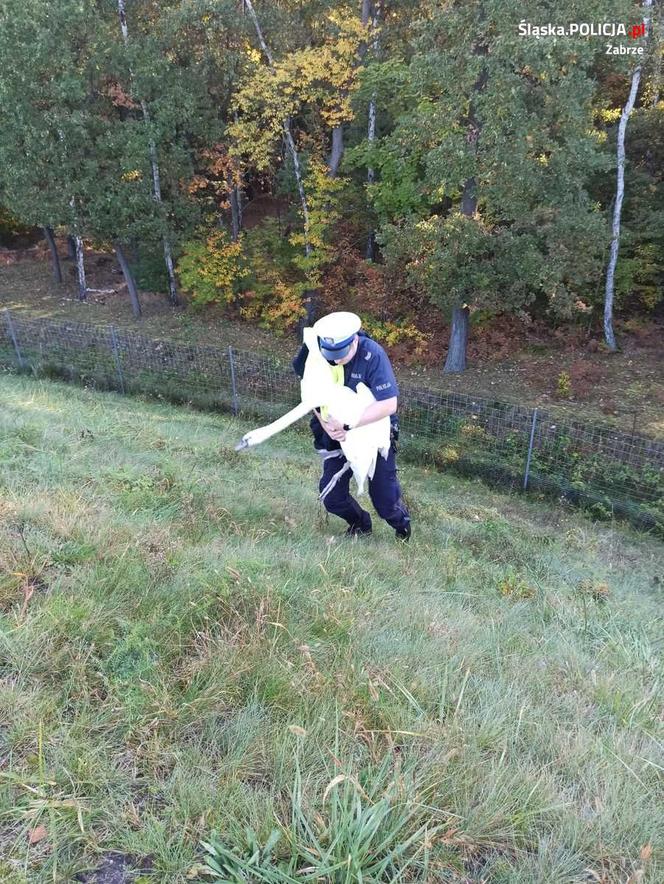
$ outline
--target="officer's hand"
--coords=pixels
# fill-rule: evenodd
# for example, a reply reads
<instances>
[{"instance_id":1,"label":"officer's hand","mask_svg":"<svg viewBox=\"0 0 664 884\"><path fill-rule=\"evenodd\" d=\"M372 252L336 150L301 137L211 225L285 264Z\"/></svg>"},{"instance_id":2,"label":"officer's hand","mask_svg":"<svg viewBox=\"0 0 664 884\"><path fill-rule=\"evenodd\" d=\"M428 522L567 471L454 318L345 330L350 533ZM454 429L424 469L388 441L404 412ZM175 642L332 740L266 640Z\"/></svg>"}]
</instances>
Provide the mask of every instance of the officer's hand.
<instances>
[{"instance_id":1,"label":"officer's hand","mask_svg":"<svg viewBox=\"0 0 664 884\"><path fill-rule=\"evenodd\" d=\"M334 429L330 424L326 424L326 431L331 438L336 441L340 442L346 440L346 432L343 428L339 429Z\"/></svg>"},{"instance_id":2,"label":"officer's hand","mask_svg":"<svg viewBox=\"0 0 664 884\"><path fill-rule=\"evenodd\" d=\"M343 430L343 423L331 416L330 416L326 423L330 429L337 431Z\"/></svg>"},{"instance_id":3,"label":"officer's hand","mask_svg":"<svg viewBox=\"0 0 664 884\"><path fill-rule=\"evenodd\" d=\"M319 419L324 430L333 440L341 442L345 440L346 434L342 424L337 420L331 417L327 422L320 418Z\"/></svg>"}]
</instances>

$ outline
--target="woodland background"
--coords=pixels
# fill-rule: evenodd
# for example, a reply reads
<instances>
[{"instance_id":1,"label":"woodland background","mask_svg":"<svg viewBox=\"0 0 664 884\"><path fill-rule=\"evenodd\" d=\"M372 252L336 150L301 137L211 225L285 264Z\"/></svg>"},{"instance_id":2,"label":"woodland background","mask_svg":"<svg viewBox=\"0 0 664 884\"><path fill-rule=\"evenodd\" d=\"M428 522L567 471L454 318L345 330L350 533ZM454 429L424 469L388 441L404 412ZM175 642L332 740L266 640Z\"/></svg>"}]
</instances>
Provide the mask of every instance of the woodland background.
<instances>
[{"instance_id":1,"label":"woodland background","mask_svg":"<svg viewBox=\"0 0 664 884\"><path fill-rule=\"evenodd\" d=\"M95 257L116 255L125 278L110 312L122 313L128 292L135 317L152 310L155 291L170 305L200 307L213 326L237 320L286 335L327 310L346 308L360 312L366 328L399 360L444 363L444 371L464 370L467 356L510 355L528 335L541 347L572 340L594 353L617 348L602 328L616 189L616 145L621 112L626 120L625 188L613 298L620 342L644 340L652 349L660 338L664 276L664 102L661 98L663 32L661 3L481 0L464 2L300 0L166 0L64 0L56 5L34 0L5 0L0 11L0 98L3 110L0 144L0 231L6 248L31 244L40 227L54 255L68 241L82 302L95 296ZM628 27L647 20L648 37L522 37L518 23L623 22ZM571 365L555 374L557 396L601 384L607 372ZM645 47L641 57L605 54L610 43ZM4 276L5 295L21 289L20 279ZM629 119L623 111L633 90L635 102Z\"/></svg>"}]
</instances>

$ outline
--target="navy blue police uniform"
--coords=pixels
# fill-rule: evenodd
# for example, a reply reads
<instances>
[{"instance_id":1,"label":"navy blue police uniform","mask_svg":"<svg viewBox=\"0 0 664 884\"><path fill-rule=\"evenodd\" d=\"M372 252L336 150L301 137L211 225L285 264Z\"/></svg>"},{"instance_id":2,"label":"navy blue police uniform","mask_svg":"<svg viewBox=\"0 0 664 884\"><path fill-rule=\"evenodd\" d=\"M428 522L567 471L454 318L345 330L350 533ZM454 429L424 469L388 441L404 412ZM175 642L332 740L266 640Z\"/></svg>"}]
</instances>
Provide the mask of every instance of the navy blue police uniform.
<instances>
[{"instance_id":1,"label":"navy blue police uniform","mask_svg":"<svg viewBox=\"0 0 664 884\"><path fill-rule=\"evenodd\" d=\"M391 443L387 459L378 454L374 475L368 482L369 496L378 514L396 531L398 536L407 536L410 532L410 516L403 500L396 465L396 442L399 432L398 417L394 414L390 416L391 426ZM358 348L352 360L344 366L344 385L355 391L359 383L364 383L371 391L377 401L388 399L398 395L398 386L388 357L383 348L363 331L358 331ZM349 526L349 533L369 533L372 529L371 517L350 494L351 471L346 471L324 500L327 511L345 520ZM339 442L332 439L325 431L315 415L310 423L316 449L323 458L323 474L319 483L319 492L323 490L346 462ZM301 379L309 349L304 344L293 362L294 371Z\"/></svg>"}]
</instances>

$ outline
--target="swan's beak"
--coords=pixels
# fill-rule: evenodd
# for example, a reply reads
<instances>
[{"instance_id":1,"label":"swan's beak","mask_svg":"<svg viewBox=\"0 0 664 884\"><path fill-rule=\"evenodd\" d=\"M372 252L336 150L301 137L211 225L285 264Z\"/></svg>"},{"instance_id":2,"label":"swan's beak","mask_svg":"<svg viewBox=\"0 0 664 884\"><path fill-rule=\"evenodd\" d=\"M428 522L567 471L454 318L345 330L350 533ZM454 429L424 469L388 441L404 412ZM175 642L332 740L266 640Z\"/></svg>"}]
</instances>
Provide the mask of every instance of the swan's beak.
<instances>
[{"instance_id":1,"label":"swan's beak","mask_svg":"<svg viewBox=\"0 0 664 884\"><path fill-rule=\"evenodd\" d=\"M235 451L239 451L247 449L250 445L249 441L248 441L247 437L243 437L243 438L235 447Z\"/></svg>"}]
</instances>

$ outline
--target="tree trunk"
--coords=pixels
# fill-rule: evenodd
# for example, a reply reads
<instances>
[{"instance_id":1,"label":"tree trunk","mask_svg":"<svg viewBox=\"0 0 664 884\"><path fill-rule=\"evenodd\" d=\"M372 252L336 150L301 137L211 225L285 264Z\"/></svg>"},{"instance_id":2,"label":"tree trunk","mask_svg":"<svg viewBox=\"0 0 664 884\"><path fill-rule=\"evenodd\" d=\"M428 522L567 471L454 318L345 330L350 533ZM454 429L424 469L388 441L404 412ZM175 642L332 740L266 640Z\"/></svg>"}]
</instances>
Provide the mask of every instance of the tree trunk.
<instances>
[{"instance_id":1,"label":"tree trunk","mask_svg":"<svg viewBox=\"0 0 664 884\"><path fill-rule=\"evenodd\" d=\"M660 3L658 14L653 14L652 32L654 48L654 60L652 78L652 84L651 107L656 107L659 102L661 88L662 70L662 53L664 50L664 24L663 19L662 4Z\"/></svg>"},{"instance_id":2,"label":"tree trunk","mask_svg":"<svg viewBox=\"0 0 664 884\"><path fill-rule=\"evenodd\" d=\"M240 186L235 186L234 192L236 199L239 227L239 231L241 232L243 228L243 190Z\"/></svg>"},{"instance_id":3,"label":"tree trunk","mask_svg":"<svg viewBox=\"0 0 664 884\"><path fill-rule=\"evenodd\" d=\"M163 241L163 246L164 258L167 271L168 279L169 297L170 301L173 306L179 306L180 304L178 293L171 247L168 237L164 234Z\"/></svg>"},{"instance_id":4,"label":"tree trunk","mask_svg":"<svg viewBox=\"0 0 664 884\"><path fill-rule=\"evenodd\" d=\"M56 244L55 241L53 229L49 226L45 225L43 229L45 237L48 243L52 259L52 265L54 278L57 284L62 284L63 280L61 266Z\"/></svg>"},{"instance_id":5,"label":"tree trunk","mask_svg":"<svg viewBox=\"0 0 664 884\"><path fill-rule=\"evenodd\" d=\"M328 163L328 173L331 178L335 178L338 173L338 171L344 151L344 135L343 124L333 128L332 133L332 140L331 151ZM363 26L367 26L371 12L372 4L372 0L362 0L361 15L361 21ZM362 61L366 52L366 44L361 45L358 63ZM347 92L343 89L342 97L346 96Z\"/></svg>"},{"instance_id":6,"label":"tree trunk","mask_svg":"<svg viewBox=\"0 0 664 884\"><path fill-rule=\"evenodd\" d=\"M368 132L367 139L370 146L374 144L376 137L376 96L374 92L369 104L368 119ZM375 261L375 232L373 228L369 231L367 239L366 258L370 261ZM367 169L367 185L372 185L375 180L375 170L370 165Z\"/></svg>"},{"instance_id":7,"label":"tree trunk","mask_svg":"<svg viewBox=\"0 0 664 884\"><path fill-rule=\"evenodd\" d=\"M164 259L167 271L168 280L169 298L173 306L179 306L179 300L173 262L171 245L168 236L164 233L163 240L163 249ZM150 136L149 145L149 150L152 173L153 191L153 199L158 204L162 217L164 214L159 169L156 146L154 140ZM148 128L151 123L148 107L145 101L141 99L141 106L145 124Z\"/></svg>"},{"instance_id":8,"label":"tree trunk","mask_svg":"<svg viewBox=\"0 0 664 884\"><path fill-rule=\"evenodd\" d=\"M469 331L469 308L465 303L453 309L449 348L443 372L447 373L464 371L466 367L466 353ZM478 140L483 124L476 117L474 95L482 91L487 82L488 74L487 68L483 66L473 87L469 104L467 120L467 133L466 138L473 156L477 156ZM464 183L461 201L461 213L467 217L471 217L477 212L477 191L475 175L472 175ZM474 55L486 55L487 49L485 44L479 43L474 46Z\"/></svg>"},{"instance_id":9,"label":"tree trunk","mask_svg":"<svg viewBox=\"0 0 664 884\"><path fill-rule=\"evenodd\" d=\"M467 217L471 217L476 213L477 207L476 178L473 176L465 180L462 193L461 208L462 214Z\"/></svg>"},{"instance_id":10,"label":"tree trunk","mask_svg":"<svg viewBox=\"0 0 664 884\"><path fill-rule=\"evenodd\" d=\"M229 199L231 215L231 238L234 243L238 241L241 229L241 210L239 188L233 184L233 175L229 172L226 178L227 184L229 188Z\"/></svg>"},{"instance_id":11,"label":"tree trunk","mask_svg":"<svg viewBox=\"0 0 664 884\"><path fill-rule=\"evenodd\" d=\"M335 178L338 172L339 167L344 151L344 137L343 126L340 125L333 128L332 133L332 145L330 157L328 163L328 172L330 177Z\"/></svg>"},{"instance_id":12,"label":"tree trunk","mask_svg":"<svg viewBox=\"0 0 664 884\"><path fill-rule=\"evenodd\" d=\"M165 215L161 191L160 174L156 145L151 135L149 141L149 152L152 174L152 193L154 201L158 204L160 213L165 223ZM169 299L174 306L180 305L172 255L172 249L168 234L163 235L163 247L164 261L166 266L168 279ZM125 0L117 0L120 25L124 43L126 48L128 41L128 28L125 4ZM146 101L141 99L140 104L145 125L149 128L151 123L150 116ZM132 82L134 77L132 69L130 65L129 72Z\"/></svg>"},{"instance_id":13,"label":"tree trunk","mask_svg":"<svg viewBox=\"0 0 664 884\"><path fill-rule=\"evenodd\" d=\"M469 311L468 307L464 305L463 307L456 307L453 311L449 345L446 361L443 371L447 373L461 372L465 370L466 366L466 355L469 327Z\"/></svg>"},{"instance_id":14,"label":"tree trunk","mask_svg":"<svg viewBox=\"0 0 664 884\"><path fill-rule=\"evenodd\" d=\"M312 250L310 239L310 226L308 204L304 187L298 152L291 132L290 119L286 118L282 122L283 135L292 160L297 187L300 199L303 217L304 248L305 256L310 257ZM252 0L244 0L244 7L249 13L252 19L261 48L267 59L272 75L276 73L272 54L266 43L253 5ZM315 319L316 307L314 298L315 294L311 289L304 292L304 304L306 311L306 321L310 326Z\"/></svg>"},{"instance_id":15,"label":"tree trunk","mask_svg":"<svg viewBox=\"0 0 664 884\"><path fill-rule=\"evenodd\" d=\"M370 149L376 141L376 121L377 117L376 94L374 91L370 100L368 110L368 120L367 139ZM373 7L372 26L374 33L373 46L374 54L378 53L379 43L378 30L377 30L379 10L377 4ZM366 260L375 261L375 232L372 228L368 233L366 251ZM362 11L362 23L366 25L372 12L372 3L368 0L363 0ZM367 185L373 184L375 180L375 170L370 165L367 169Z\"/></svg>"},{"instance_id":16,"label":"tree trunk","mask_svg":"<svg viewBox=\"0 0 664 884\"><path fill-rule=\"evenodd\" d=\"M134 316L140 319L142 312L138 292L133 274L127 259L121 242L115 242L115 250L128 290Z\"/></svg>"},{"instance_id":17,"label":"tree trunk","mask_svg":"<svg viewBox=\"0 0 664 884\"><path fill-rule=\"evenodd\" d=\"M622 111L618 130L617 145L617 175L616 194L613 214L611 247L606 279L604 309L604 332L606 344L611 352L616 352L618 348L615 337L613 323L614 280L619 248L622 204L624 193L625 141L627 123L633 109L637 94L642 70L642 63L639 63L633 72L629 97ZM644 19L646 31L649 34L649 17L646 12ZM652 0L644 0L644 7L647 11L652 6Z\"/></svg>"},{"instance_id":18,"label":"tree trunk","mask_svg":"<svg viewBox=\"0 0 664 884\"><path fill-rule=\"evenodd\" d=\"M75 237L68 233L67 238L68 259L75 262L76 258L76 246Z\"/></svg>"},{"instance_id":19,"label":"tree trunk","mask_svg":"<svg viewBox=\"0 0 664 884\"><path fill-rule=\"evenodd\" d=\"M233 242L237 242L241 233L243 224L243 208L242 203L243 193L242 188L235 183L235 176L233 171L229 170L226 175L226 180L229 192L229 198L231 217L231 237ZM234 122L238 124L238 113L234 110Z\"/></svg>"},{"instance_id":20,"label":"tree trunk","mask_svg":"<svg viewBox=\"0 0 664 884\"><path fill-rule=\"evenodd\" d=\"M80 236L75 236L76 255L76 259L78 286L78 296L79 300L86 300L87 294L87 287L84 262L83 240Z\"/></svg>"},{"instance_id":21,"label":"tree trunk","mask_svg":"<svg viewBox=\"0 0 664 884\"><path fill-rule=\"evenodd\" d=\"M283 134L293 163L296 182L301 203L304 221L305 255L309 256L311 248L309 237L309 216L308 205L304 188L298 152L290 129L290 117L282 121ZM248 10L252 19L260 45L267 59L271 72L275 75L275 67L272 54L264 39L263 33L251 0L244 0L244 8Z\"/></svg>"}]
</instances>

